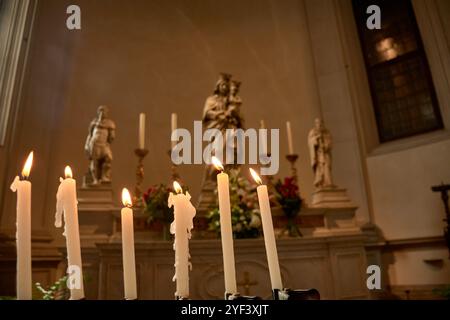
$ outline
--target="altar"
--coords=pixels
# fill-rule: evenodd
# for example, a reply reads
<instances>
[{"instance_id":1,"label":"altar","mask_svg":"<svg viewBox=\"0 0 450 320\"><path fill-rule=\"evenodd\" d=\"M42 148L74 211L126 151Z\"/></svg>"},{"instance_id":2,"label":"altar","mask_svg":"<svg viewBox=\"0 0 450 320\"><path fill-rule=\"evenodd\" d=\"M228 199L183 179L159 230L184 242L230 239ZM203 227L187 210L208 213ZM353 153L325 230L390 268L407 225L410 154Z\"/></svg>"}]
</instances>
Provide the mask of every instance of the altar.
<instances>
[{"instance_id":1,"label":"altar","mask_svg":"<svg viewBox=\"0 0 450 320\"><path fill-rule=\"evenodd\" d=\"M290 288L317 288L323 299L364 299L369 296L365 283L366 262L364 244L364 235L355 235L344 236L310 237L278 240L277 244L283 281ZM174 269L172 243L167 241L136 242L136 260L138 291L138 299L174 299L175 284L172 280ZM223 267L220 240L193 240L190 244L192 267L190 278L191 299L223 299L224 293ZM235 241L236 268L238 289L242 295L257 295L265 299L271 299L271 288L263 239L241 239ZM123 299L123 281L121 243L105 243L97 245L99 256L99 270L98 299Z\"/></svg>"}]
</instances>

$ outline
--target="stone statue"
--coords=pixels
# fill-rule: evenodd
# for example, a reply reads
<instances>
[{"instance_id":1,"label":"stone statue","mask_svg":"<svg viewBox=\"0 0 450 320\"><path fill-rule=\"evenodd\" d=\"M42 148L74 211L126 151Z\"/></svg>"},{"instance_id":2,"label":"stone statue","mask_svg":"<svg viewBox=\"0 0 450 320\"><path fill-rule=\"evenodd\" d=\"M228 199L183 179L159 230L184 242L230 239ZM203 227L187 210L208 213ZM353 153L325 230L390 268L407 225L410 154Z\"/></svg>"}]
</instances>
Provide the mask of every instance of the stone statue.
<instances>
[{"instance_id":1,"label":"stone statue","mask_svg":"<svg viewBox=\"0 0 450 320\"><path fill-rule=\"evenodd\" d=\"M227 129L236 129L243 128L244 122L240 112L242 100L239 94L241 83L232 79L231 74L221 73L219 79L216 84L213 94L207 98L204 107L202 118L204 129L219 129L225 138L225 133ZM216 176L214 166L208 165L205 169L205 173L203 178L202 189L199 200L198 205L199 212L206 212L216 201L214 193L216 182ZM224 140L224 149L226 142ZM225 148L223 154L225 157ZM236 154L234 159L237 159Z\"/></svg>"},{"instance_id":2,"label":"stone statue","mask_svg":"<svg viewBox=\"0 0 450 320\"><path fill-rule=\"evenodd\" d=\"M238 94L240 86L240 82L235 81L231 81L231 75L222 73L217 83L213 94L206 99L203 115L203 122L205 129L215 128L225 132L226 129L237 128L242 128L243 121L240 115L240 108L242 101Z\"/></svg>"},{"instance_id":3,"label":"stone statue","mask_svg":"<svg viewBox=\"0 0 450 320\"><path fill-rule=\"evenodd\" d=\"M90 185L107 184L111 182L111 166L113 157L111 148L111 144L115 137L115 131L116 127L114 122L108 117L109 110L107 106L100 106L97 110L97 116L91 123L89 129L89 133L86 140L85 149L90 162L89 167L89 171L85 179L85 184Z\"/></svg>"},{"instance_id":4,"label":"stone statue","mask_svg":"<svg viewBox=\"0 0 450 320\"><path fill-rule=\"evenodd\" d=\"M314 183L316 189L334 188L335 187L332 182L332 142L332 138L329 130L324 127L324 122L320 119L315 119L315 127L309 132L308 139L308 143L310 154L312 168L315 176Z\"/></svg>"}]
</instances>

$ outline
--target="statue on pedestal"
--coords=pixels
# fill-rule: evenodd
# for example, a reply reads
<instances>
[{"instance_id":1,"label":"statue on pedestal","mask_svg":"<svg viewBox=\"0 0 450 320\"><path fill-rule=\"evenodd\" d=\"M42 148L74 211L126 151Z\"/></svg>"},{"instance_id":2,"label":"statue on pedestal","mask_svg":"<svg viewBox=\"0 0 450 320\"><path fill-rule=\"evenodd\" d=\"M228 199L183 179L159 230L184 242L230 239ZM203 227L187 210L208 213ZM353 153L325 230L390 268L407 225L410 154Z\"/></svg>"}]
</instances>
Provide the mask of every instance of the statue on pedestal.
<instances>
[{"instance_id":1,"label":"statue on pedestal","mask_svg":"<svg viewBox=\"0 0 450 320\"><path fill-rule=\"evenodd\" d=\"M314 175L314 181L315 191L312 196L312 206L315 207L340 208L354 208L355 206L347 195L346 189L340 188L333 184L332 177L332 137L330 131L326 129L322 120L320 119L315 119L314 128L309 131L308 138L308 145L310 153L311 163Z\"/></svg>"},{"instance_id":2,"label":"statue on pedestal","mask_svg":"<svg viewBox=\"0 0 450 320\"><path fill-rule=\"evenodd\" d=\"M111 145L115 137L115 131L116 127L114 122L108 116L109 110L107 106L100 106L97 110L97 116L91 123L89 127L89 133L86 140L85 149L87 155L90 162L89 169L84 181L85 185L90 185L109 184L111 181L111 168L113 156L112 154Z\"/></svg>"},{"instance_id":3,"label":"statue on pedestal","mask_svg":"<svg viewBox=\"0 0 450 320\"><path fill-rule=\"evenodd\" d=\"M225 139L226 129L236 129L243 128L244 121L240 113L240 109L242 104L242 100L239 94L241 82L230 79L233 77L229 74L221 73L219 79L216 84L213 94L206 99L202 118L204 129L217 129L221 131ZM214 173L215 169L211 166L206 166L198 207L200 212L208 210L211 206L215 205L214 191L216 182ZM224 151L223 155L225 156L225 140L224 143Z\"/></svg>"},{"instance_id":4,"label":"statue on pedestal","mask_svg":"<svg viewBox=\"0 0 450 320\"><path fill-rule=\"evenodd\" d=\"M314 183L316 189L333 188L335 187L332 182L332 138L329 130L324 127L324 122L320 119L315 119L315 123L314 128L310 130L308 137L308 144L310 153L311 163L315 178Z\"/></svg>"}]
</instances>

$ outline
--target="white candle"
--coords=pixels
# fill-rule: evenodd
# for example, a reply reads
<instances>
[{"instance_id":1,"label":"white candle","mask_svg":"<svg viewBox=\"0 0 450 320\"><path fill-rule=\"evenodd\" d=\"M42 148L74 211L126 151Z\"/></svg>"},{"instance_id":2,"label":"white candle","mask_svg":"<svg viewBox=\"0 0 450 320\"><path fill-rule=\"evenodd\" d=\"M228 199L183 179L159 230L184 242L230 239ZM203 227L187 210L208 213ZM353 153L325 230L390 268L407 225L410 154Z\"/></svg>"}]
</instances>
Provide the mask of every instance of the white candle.
<instances>
[{"instance_id":1,"label":"white candle","mask_svg":"<svg viewBox=\"0 0 450 320\"><path fill-rule=\"evenodd\" d=\"M272 289L276 289L283 290L280 269L275 238L273 225L270 204L269 199L268 190L266 185L262 185L262 181L256 172L252 169L250 169L252 175L255 180L259 185L257 189L258 198L263 228L264 239L271 281Z\"/></svg>"},{"instance_id":2,"label":"white candle","mask_svg":"<svg viewBox=\"0 0 450 320\"><path fill-rule=\"evenodd\" d=\"M266 134L262 134L262 130L261 130L259 135L260 143L259 142L260 149L260 153L258 154L265 156L267 155L267 132L265 122L264 120L260 120L260 129L262 129L266 131Z\"/></svg>"},{"instance_id":3,"label":"white candle","mask_svg":"<svg viewBox=\"0 0 450 320\"><path fill-rule=\"evenodd\" d=\"M60 178L60 185L58 189L56 197L57 199L55 221L55 226L59 228L62 226L62 217L64 214L65 229L63 234L66 238L69 280L68 282L71 295L69 300L80 300L84 298L84 291L82 269L79 226L76 187L76 182L72 177L72 170L68 165L65 169L65 179Z\"/></svg>"},{"instance_id":4,"label":"white candle","mask_svg":"<svg viewBox=\"0 0 450 320\"><path fill-rule=\"evenodd\" d=\"M177 115L176 113L172 113L171 116L171 133L177 129ZM177 142L177 141L171 141L172 149L176 146Z\"/></svg>"},{"instance_id":5,"label":"white candle","mask_svg":"<svg viewBox=\"0 0 450 320\"><path fill-rule=\"evenodd\" d=\"M293 143L292 134L290 120L286 122L287 135L288 141L289 155L295 154L294 153Z\"/></svg>"},{"instance_id":6,"label":"white candle","mask_svg":"<svg viewBox=\"0 0 450 320\"><path fill-rule=\"evenodd\" d=\"M126 300L136 300L137 298L136 270L135 263L134 231L133 224L133 211L131 208L132 205L130 193L125 187L122 192L122 200L124 207L121 211L122 247L123 266L124 282L124 294Z\"/></svg>"},{"instance_id":7,"label":"white candle","mask_svg":"<svg viewBox=\"0 0 450 320\"><path fill-rule=\"evenodd\" d=\"M226 294L233 294L237 293L235 265L233 241L231 214L229 188L229 178L227 174L223 172L224 169L221 163L216 157L212 157L212 161L216 168L222 172L217 175L217 184L219 201L220 221L222 246L224 269L225 291Z\"/></svg>"},{"instance_id":8,"label":"white candle","mask_svg":"<svg viewBox=\"0 0 450 320\"><path fill-rule=\"evenodd\" d=\"M139 117L139 149L145 149L145 133L146 119L146 115L143 113L141 113Z\"/></svg>"},{"instance_id":9,"label":"white candle","mask_svg":"<svg viewBox=\"0 0 450 320\"><path fill-rule=\"evenodd\" d=\"M33 160L33 151L29 155L22 171L22 181L17 175L11 185L11 190L17 193L17 231L16 235L17 247L17 268L16 272L17 297L18 300L32 300L32 270L31 247L31 182L27 181L31 168Z\"/></svg>"},{"instance_id":10,"label":"white candle","mask_svg":"<svg viewBox=\"0 0 450 320\"><path fill-rule=\"evenodd\" d=\"M189 193L183 194L182 189L178 182L174 181L174 188L177 194L170 193L168 200L168 207L174 207L174 220L171 225L170 228L171 233L175 235L173 248L175 251L175 274L172 281L176 281L176 289L175 296L181 298L189 298L189 270L193 268L190 262L189 246L188 243L191 238L191 231L193 228L193 219L196 214L196 210L190 201L191 197Z\"/></svg>"},{"instance_id":11,"label":"white candle","mask_svg":"<svg viewBox=\"0 0 450 320\"><path fill-rule=\"evenodd\" d=\"M264 120L260 120L260 129L266 129L265 122Z\"/></svg>"}]
</instances>

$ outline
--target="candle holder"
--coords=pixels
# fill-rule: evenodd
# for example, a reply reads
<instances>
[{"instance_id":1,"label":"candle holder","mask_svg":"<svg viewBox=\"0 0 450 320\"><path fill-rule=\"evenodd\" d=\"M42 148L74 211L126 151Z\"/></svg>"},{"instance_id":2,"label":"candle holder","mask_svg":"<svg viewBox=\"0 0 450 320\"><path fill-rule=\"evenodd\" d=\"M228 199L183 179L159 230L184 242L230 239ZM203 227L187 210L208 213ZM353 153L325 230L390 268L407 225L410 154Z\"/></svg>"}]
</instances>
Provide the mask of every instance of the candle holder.
<instances>
[{"instance_id":1,"label":"candle holder","mask_svg":"<svg viewBox=\"0 0 450 320\"><path fill-rule=\"evenodd\" d=\"M266 176L267 185L272 194L274 190L274 177L273 175L270 175ZM260 158L266 160L263 162L267 163L267 160L271 157L271 153L269 152L267 152L267 154L262 153L261 155L260 153Z\"/></svg>"},{"instance_id":2,"label":"candle holder","mask_svg":"<svg viewBox=\"0 0 450 320\"><path fill-rule=\"evenodd\" d=\"M314 289L298 290L294 290L287 288L280 290L275 288L272 292L274 301L275 300L320 300L320 294L318 290Z\"/></svg>"},{"instance_id":3,"label":"candle holder","mask_svg":"<svg viewBox=\"0 0 450 320\"><path fill-rule=\"evenodd\" d=\"M230 294L232 293L225 293L225 300L229 301L233 301L254 300L262 300L262 298L258 296L243 296L238 293Z\"/></svg>"},{"instance_id":4,"label":"candle holder","mask_svg":"<svg viewBox=\"0 0 450 320\"><path fill-rule=\"evenodd\" d=\"M136 171L136 180L135 191L133 201L134 205L133 206L137 208L142 208L143 206L143 201L142 197L143 193L142 189L142 185L144 178L144 166L143 161L146 155L148 154L149 150L147 149L143 149L137 148L139 149L135 149L135 153L138 158L138 163Z\"/></svg>"},{"instance_id":5,"label":"candle holder","mask_svg":"<svg viewBox=\"0 0 450 320\"><path fill-rule=\"evenodd\" d=\"M181 179L179 174L177 170L178 165L174 164L172 160L171 160L171 156L172 150L169 150L168 153L169 157L171 161L170 161L171 165L171 177L172 181L177 181L181 183Z\"/></svg>"},{"instance_id":6,"label":"candle holder","mask_svg":"<svg viewBox=\"0 0 450 320\"><path fill-rule=\"evenodd\" d=\"M297 175L296 162L298 158L298 155L296 154L288 154L286 157L286 159L290 162L291 168L291 172L293 179L294 177L295 182L299 182L298 181Z\"/></svg>"}]
</instances>

